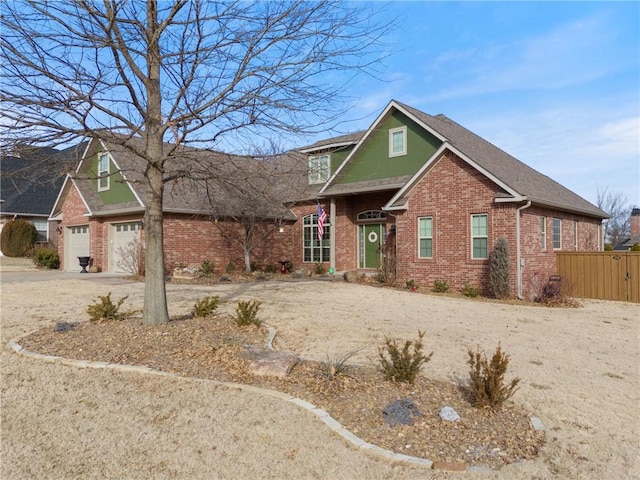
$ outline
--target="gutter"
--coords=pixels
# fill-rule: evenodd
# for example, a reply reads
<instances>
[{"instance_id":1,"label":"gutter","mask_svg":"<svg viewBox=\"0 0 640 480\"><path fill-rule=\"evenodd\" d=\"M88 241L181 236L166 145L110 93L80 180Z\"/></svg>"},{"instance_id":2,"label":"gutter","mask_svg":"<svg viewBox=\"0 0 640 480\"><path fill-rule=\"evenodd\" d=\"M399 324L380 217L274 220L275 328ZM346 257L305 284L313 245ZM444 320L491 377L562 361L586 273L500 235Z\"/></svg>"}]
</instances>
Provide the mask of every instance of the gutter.
<instances>
[{"instance_id":1,"label":"gutter","mask_svg":"<svg viewBox=\"0 0 640 480\"><path fill-rule=\"evenodd\" d=\"M517 299L523 300L522 272L524 265L524 259L521 258L521 248L520 215L521 211L530 207L532 203L530 199L525 205L516 209L516 245L517 289Z\"/></svg>"}]
</instances>

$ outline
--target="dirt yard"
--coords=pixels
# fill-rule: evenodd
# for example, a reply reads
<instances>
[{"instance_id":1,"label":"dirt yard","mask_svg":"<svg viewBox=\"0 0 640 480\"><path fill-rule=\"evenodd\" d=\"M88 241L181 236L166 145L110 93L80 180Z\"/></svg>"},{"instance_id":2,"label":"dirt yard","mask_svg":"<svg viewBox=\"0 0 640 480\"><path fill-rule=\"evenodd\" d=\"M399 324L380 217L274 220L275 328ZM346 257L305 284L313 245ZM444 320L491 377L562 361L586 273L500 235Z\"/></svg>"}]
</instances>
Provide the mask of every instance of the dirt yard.
<instances>
[{"instance_id":1,"label":"dirt yard","mask_svg":"<svg viewBox=\"0 0 640 480\"><path fill-rule=\"evenodd\" d=\"M87 276L84 280L2 283L1 479L124 479L268 478L365 479L460 478L460 475L390 464L352 448L309 413L283 401L191 379L175 379L112 371L74 368L21 357L5 347L10 340L45 325L87 319L86 308L93 298L112 292L113 299L129 295L125 308L136 309L142 306L143 284ZM231 311L237 299L261 299L261 319L278 330L277 347L294 351L306 358L323 360L329 352L359 350L355 362L374 362L385 336L414 339L418 329L426 331L425 350L436 352L424 371L431 377L454 382L467 377L466 352L469 347L492 351L499 344L511 357L510 374L523 379L514 400L547 424L547 440L538 458L491 473L467 473L464 478L536 479L557 478L568 479L639 478L640 424L640 310L639 305L587 300L579 309L553 309L421 294L338 282L272 282L207 286L167 285L171 316L189 313L196 299L218 294Z\"/></svg>"}]
</instances>

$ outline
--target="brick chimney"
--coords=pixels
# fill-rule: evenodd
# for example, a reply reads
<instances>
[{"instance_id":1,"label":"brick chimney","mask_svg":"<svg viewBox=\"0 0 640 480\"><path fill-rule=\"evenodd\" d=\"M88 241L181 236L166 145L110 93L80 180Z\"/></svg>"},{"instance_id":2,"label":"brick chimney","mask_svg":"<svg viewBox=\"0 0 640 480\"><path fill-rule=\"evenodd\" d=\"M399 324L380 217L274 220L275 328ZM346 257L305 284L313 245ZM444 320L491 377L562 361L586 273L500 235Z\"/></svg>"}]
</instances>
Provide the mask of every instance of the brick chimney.
<instances>
[{"instance_id":1,"label":"brick chimney","mask_svg":"<svg viewBox=\"0 0 640 480\"><path fill-rule=\"evenodd\" d=\"M633 208L630 217L630 237L633 239L640 235L640 208Z\"/></svg>"}]
</instances>

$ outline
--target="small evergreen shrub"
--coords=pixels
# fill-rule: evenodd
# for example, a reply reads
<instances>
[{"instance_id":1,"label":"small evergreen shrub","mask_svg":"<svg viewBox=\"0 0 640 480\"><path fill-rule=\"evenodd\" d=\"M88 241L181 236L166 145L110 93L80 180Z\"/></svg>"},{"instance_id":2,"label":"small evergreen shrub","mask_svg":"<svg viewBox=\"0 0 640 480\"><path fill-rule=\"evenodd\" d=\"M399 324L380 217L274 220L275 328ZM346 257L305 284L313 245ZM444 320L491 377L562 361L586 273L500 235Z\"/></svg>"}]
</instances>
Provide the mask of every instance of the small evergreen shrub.
<instances>
[{"instance_id":1,"label":"small evergreen shrub","mask_svg":"<svg viewBox=\"0 0 640 480\"><path fill-rule=\"evenodd\" d=\"M272 273L270 274L276 273L280 270L279 269L275 264L267 264L264 269L265 273Z\"/></svg>"},{"instance_id":2,"label":"small evergreen shrub","mask_svg":"<svg viewBox=\"0 0 640 480\"><path fill-rule=\"evenodd\" d=\"M94 304L87 307L87 312L89 315L91 321L118 320L124 318L124 314L118 311L128 296L121 298L115 305L111 299L111 292L109 292L107 296L99 296L100 300L99 304L94 298Z\"/></svg>"},{"instance_id":3,"label":"small evergreen shrub","mask_svg":"<svg viewBox=\"0 0 640 480\"><path fill-rule=\"evenodd\" d=\"M509 254L508 243L506 238L502 237L497 240L493 250L491 253L489 263L489 286L495 298L500 299L508 297L510 293Z\"/></svg>"},{"instance_id":4,"label":"small evergreen shrub","mask_svg":"<svg viewBox=\"0 0 640 480\"><path fill-rule=\"evenodd\" d=\"M316 262L315 264L314 273L317 275L322 275L326 273L326 270L324 264L320 262Z\"/></svg>"},{"instance_id":5,"label":"small evergreen shrub","mask_svg":"<svg viewBox=\"0 0 640 480\"><path fill-rule=\"evenodd\" d=\"M410 290L412 290L415 288L417 288L413 279L410 279L406 281L406 288Z\"/></svg>"},{"instance_id":6,"label":"small evergreen shrub","mask_svg":"<svg viewBox=\"0 0 640 480\"><path fill-rule=\"evenodd\" d=\"M293 262L289 261L286 261L285 264L285 270L288 274L289 273L293 272L294 268Z\"/></svg>"},{"instance_id":7,"label":"small evergreen shrub","mask_svg":"<svg viewBox=\"0 0 640 480\"><path fill-rule=\"evenodd\" d=\"M257 316L261 302L256 300L248 301L242 301L238 301L236 312L236 323L239 327L251 325L255 325L257 327L261 326L261 321L257 317Z\"/></svg>"},{"instance_id":8,"label":"small evergreen shrub","mask_svg":"<svg viewBox=\"0 0 640 480\"><path fill-rule=\"evenodd\" d=\"M59 255L55 250L48 248L40 248L35 251L33 260L36 265L41 268L50 269L58 269L60 265Z\"/></svg>"},{"instance_id":9,"label":"small evergreen shrub","mask_svg":"<svg viewBox=\"0 0 640 480\"><path fill-rule=\"evenodd\" d=\"M446 281L442 281L436 280L434 283L433 292L438 293L445 293L449 292L449 287L447 282Z\"/></svg>"},{"instance_id":10,"label":"small evergreen shrub","mask_svg":"<svg viewBox=\"0 0 640 480\"><path fill-rule=\"evenodd\" d=\"M225 273L229 274L233 274L236 270L236 267L234 263L230 261L227 265L225 269Z\"/></svg>"},{"instance_id":11,"label":"small evergreen shrub","mask_svg":"<svg viewBox=\"0 0 640 480\"><path fill-rule=\"evenodd\" d=\"M636 242L635 242L630 249L630 251L640 251L640 243Z\"/></svg>"},{"instance_id":12,"label":"small evergreen shrub","mask_svg":"<svg viewBox=\"0 0 640 480\"><path fill-rule=\"evenodd\" d=\"M0 238L0 248L5 256L12 257L26 257L31 251L35 244L37 236L37 230L31 223L21 219L16 219L10 221L4 225Z\"/></svg>"},{"instance_id":13,"label":"small evergreen shrub","mask_svg":"<svg viewBox=\"0 0 640 480\"><path fill-rule=\"evenodd\" d=\"M212 315L215 310L217 309L219 301L219 297L215 296L211 297L208 296L196 301L193 312L194 316L199 317L206 317Z\"/></svg>"},{"instance_id":14,"label":"small evergreen shrub","mask_svg":"<svg viewBox=\"0 0 640 480\"><path fill-rule=\"evenodd\" d=\"M206 277L210 277L214 272L214 266L213 262L208 261L210 260L205 259L201 264L198 271L200 275Z\"/></svg>"},{"instance_id":15,"label":"small evergreen shrub","mask_svg":"<svg viewBox=\"0 0 640 480\"><path fill-rule=\"evenodd\" d=\"M480 293L480 289L473 286L467 282L464 286L461 292L464 296L471 298L479 297Z\"/></svg>"},{"instance_id":16,"label":"small evergreen shrub","mask_svg":"<svg viewBox=\"0 0 640 480\"><path fill-rule=\"evenodd\" d=\"M490 407L494 409L499 409L505 401L512 397L516 391L520 378L514 378L508 385L505 381L505 375L509 361L509 356L502 353L499 344L490 362L489 362L484 354L480 353L479 346L475 353L469 348L468 353L469 358L467 362L470 367L471 386L474 405L478 407Z\"/></svg>"},{"instance_id":17,"label":"small evergreen shrub","mask_svg":"<svg viewBox=\"0 0 640 480\"><path fill-rule=\"evenodd\" d=\"M613 246L610 244L605 244L604 249L604 251L613 251Z\"/></svg>"},{"instance_id":18,"label":"small evergreen shrub","mask_svg":"<svg viewBox=\"0 0 640 480\"><path fill-rule=\"evenodd\" d=\"M414 342L407 340L402 348L399 347L396 340L388 339L385 340L385 346L379 349L380 363L385 379L391 381L413 384L418 373L423 364L427 363L431 359L433 352L426 356L422 353L423 347L422 340L424 336L424 332L418 331L418 339Z\"/></svg>"}]
</instances>

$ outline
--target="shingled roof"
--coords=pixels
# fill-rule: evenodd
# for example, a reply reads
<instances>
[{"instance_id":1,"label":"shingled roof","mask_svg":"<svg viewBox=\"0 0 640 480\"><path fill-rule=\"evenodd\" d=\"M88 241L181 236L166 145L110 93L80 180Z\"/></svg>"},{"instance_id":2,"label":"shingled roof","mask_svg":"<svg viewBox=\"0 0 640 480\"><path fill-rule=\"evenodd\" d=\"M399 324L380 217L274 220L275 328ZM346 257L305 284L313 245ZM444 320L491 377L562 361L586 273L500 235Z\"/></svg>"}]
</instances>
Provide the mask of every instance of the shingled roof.
<instances>
[{"instance_id":1,"label":"shingled roof","mask_svg":"<svg viewBox=\"0 0 640 480\"><path fill-rule=\"evenodd\" d=\"M38 216L48 217L63 182L65 174L73 169L79 160L86 143L59 150L45 147L21 152L20 157L11 155L0 157L0 200L0 215Z\"/></svg>"}]
</instances>

